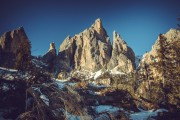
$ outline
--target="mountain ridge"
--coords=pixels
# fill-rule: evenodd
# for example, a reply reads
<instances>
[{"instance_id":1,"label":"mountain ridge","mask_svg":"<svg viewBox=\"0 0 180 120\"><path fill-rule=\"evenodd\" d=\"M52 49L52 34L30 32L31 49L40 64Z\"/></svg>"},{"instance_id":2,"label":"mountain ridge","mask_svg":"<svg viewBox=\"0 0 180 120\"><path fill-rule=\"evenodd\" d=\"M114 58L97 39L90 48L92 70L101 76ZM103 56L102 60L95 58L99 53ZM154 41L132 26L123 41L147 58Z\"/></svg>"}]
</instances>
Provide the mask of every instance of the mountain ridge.
<instances>
[{"instance_id":1,"label":"mountain ridge","mask_svg":"<svg viewBox=\"0 0 180 120\"><path fill-rule=\"evenodd\" d=\"M101 20L101 19L98 18L90 27L72 37L68 36L65 39L62 43L59 48L59 52L57 56L56 63L57 67L59 64L59 66L56 70L60 68L64 69L66 71L70 71L70 69L81 70L87 70L95 72L103 68L112 69L118 65L119 65L119 70L121 70L124 72L130 72L134 70L135 68L134 59L134 54L133 50L129 47L127 46L126 42L120 41L120 42L115 39L120 39L116 37L119 35L116 32L117 36L114 35L113 41L118 44L123 44L118 47L123 47L126 49L117 48L118 51L119 49L119 54L118 62L114 62L114 58L112 58L113 51L113 45L111 44L109 36L108 36L106 31ZM126 68L124 67L128 65L127 64L131 64L127 67ZM110 62L110 58L111 60L111 65ZM125 62L121 62L119 61L123 61ZM130 70L125 70L128 69Z\"/></svg>"}]
</instances>

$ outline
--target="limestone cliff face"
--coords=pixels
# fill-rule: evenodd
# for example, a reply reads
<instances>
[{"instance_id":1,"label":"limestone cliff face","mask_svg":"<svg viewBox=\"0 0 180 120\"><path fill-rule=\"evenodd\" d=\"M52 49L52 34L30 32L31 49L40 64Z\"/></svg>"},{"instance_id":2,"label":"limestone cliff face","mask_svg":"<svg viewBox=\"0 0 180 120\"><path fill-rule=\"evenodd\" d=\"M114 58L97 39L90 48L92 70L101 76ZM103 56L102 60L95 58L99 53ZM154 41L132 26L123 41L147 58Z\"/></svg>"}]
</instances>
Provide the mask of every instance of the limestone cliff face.
<instances>
[{"instance_id":1,"label":"limestone cliff face","mask_svg":"<svg viewBox=\"0 0 180 120\"><path fill-rule=\"evenodd\" d=\"M76 46L75 39L70 37L69 35L63 42L60 47L59 50L59 52L56 59L56 70L59 71L71 71L74 66L73 67L74 63L74 56L76 48Z\"/></svg>"},{"instance_id":2,"label":"limestone cliff face","mask_svg":"<svg viewBox=\"0 0 180 120\"><path fill-rule=\"evenodd\" d=\"M114 31L113 34L113 45L112 56L109 63L108 64L108 69L112 69L116 67L119 71L128 72L130 72L134 70L135 68L135 55L133 51L130 47L128 47L125 41L121 38L119 34Z\"/></svg>"},{"instance_id":3,"label":"limestone cliff face","mask_svg":"<svg viewBox=\"0 0 180 120\"><path fill-rule=\"evenodd\" d=\"M57 69L62 70L67 70L69 71L74 70L78 70L80 71L85 70L93 72L97 71L103 68L108 69L113 69L114 67L118 67L120 71L129 72L133 71L135 67L134 65L135 59L133 50L129 47L127 45L120 37L115 31L114 34L114 38L113 47L111 44L110 39L107 34L106 30L104 28L101 20L97 19L92 25L91 27L78 34L77 34L73 37L68 36L63 42L60 46L58 56L56 60L57 68Z\"/></svg>"},{"instance_id":4,"label":"limestone cliff face","mask_svg":"<svg viewBox=\"0 0 180 120\"><path fill-rule=\"evenodd\" d=\"M87 29L71 38L72 37L67 37L61 45L59 51L59 55L62 60L62 58L65 60L66 66L72 66L70 67L76 70L85 70L96 71L100 69L107 64L110 59L111 55L111 49L112 49L111 45L110 40L105 30L102 25L102 23L100 19L97 19L93 25L88 29Z\"/></svg>"},{"instance_id":5,"label":"limestone cliff face","mask_svg":"<svg viewBox=\"0 0 180 120\"><path fill-rule=\"evenodd\" d=\"M0 38L0 55L1 53L0 62L0 66L11 68L14 68L17 61L17 57L18 53L20 56L20 52L22 52L21 56L23 56L23 54L30 57L31 55L31 54L30 50L31 46L29 42L28 38L25 32L23 27L19 27L19 28L12 31L7 32L3 34Z\"/></svg>"}]
</instances>

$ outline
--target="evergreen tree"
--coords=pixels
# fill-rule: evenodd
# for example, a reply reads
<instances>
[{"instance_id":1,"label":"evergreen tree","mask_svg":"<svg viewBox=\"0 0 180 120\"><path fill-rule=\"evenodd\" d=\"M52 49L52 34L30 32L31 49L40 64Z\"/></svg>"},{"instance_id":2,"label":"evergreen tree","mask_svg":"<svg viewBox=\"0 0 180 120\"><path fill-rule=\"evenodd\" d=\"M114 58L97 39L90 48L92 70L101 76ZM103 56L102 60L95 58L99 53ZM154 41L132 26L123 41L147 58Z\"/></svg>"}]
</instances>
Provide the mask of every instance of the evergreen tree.
<instances>
[{"instance_id":1,"label":"evergreen tree","mask_svg":"<svg viewBox=\"0 0 180 120\"><path fill-rule=\"evenodd\" d=\"M180 41L175 39L167 40L166 39L163 35L160 35L159 38L159 48L157 51L157 60L153 65L153 67L155 67L160 77L159 78L155 78L159 81L160 81L160 86L163 90L164 94L164 100L169 103L175 103L176 99L180 97L179 92L180 88L178 87L180 82L180 70L179 66L180 60Z\"/></svg>"}]
</instances>

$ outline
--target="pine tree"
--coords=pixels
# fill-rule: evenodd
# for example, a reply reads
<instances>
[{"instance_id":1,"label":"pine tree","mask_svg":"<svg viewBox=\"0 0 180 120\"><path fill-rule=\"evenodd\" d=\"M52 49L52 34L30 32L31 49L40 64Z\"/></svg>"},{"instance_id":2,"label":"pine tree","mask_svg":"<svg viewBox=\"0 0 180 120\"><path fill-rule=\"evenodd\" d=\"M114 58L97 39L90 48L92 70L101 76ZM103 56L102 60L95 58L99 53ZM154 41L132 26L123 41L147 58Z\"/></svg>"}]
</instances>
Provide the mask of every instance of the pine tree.
<instances>
[{"instance_id":1,"label":"pine tree","mask_svg":"<svg viewBox=\"0 0 180 120\"><path fill-rule=\"evenodd\" d=\"M179 91L178 85L180 82L180 70L179 66L180 60L180 41L178 40L173 39L171 40L166 40L166 39L163 35L159 35L159 48L157 51L157 60L153 65L153 67L155 67L160 77L159 78L155 78L159 81L160 81L160 86L163 90L164 94L164 100L169 103L170 100L171 102L171 103L175 101L175 96L179 96L177 98L180 96L178 92L176 91Z\"/></svg>"}]
</instances>

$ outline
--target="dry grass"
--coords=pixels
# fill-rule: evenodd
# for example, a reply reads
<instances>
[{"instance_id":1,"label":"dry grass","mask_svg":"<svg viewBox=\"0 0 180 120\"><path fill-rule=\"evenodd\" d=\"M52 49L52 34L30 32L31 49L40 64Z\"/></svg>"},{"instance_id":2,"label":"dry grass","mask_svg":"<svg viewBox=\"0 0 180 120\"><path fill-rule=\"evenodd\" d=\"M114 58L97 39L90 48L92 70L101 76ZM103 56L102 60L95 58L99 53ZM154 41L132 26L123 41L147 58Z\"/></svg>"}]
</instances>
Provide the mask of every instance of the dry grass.
<instances>
[{"instance_id":1,"label":"dry grass","mask_svg":"<svg viewBox=\"0 0 180 120\"><path fill-rule=\"evenodd\" d=\"M83 116L88 116L87 110L83 103L83 100L81 96L71 88L68 86L66 86L64 90L59 89L55 84L45 84L41 85L34 85L34 86L27 89L27 95L32 97L33 99L33 103L32 107L28 108L28 106L26 106L27 110L28 111L20 115L18 119L23 120L29 120L33 119L38 120L59 120L68 119L68 115L72 114L73 115L77 116L81 116L83 120ZM43 98L42 97L42 96L46 96L45 99Z\"/></svg>"}]
</instances>

